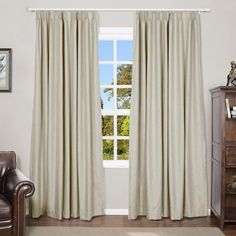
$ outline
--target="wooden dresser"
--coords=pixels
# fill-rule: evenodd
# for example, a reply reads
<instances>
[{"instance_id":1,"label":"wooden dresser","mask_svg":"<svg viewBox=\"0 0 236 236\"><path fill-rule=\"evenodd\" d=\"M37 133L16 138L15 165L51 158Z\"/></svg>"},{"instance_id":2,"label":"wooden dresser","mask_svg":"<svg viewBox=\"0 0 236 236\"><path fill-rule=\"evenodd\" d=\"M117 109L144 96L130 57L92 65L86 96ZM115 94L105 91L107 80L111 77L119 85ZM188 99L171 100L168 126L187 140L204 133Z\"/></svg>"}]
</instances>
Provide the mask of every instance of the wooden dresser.
<instances>
[{"instance_id":1,"label":"wooden dresser","mask_svg":"<svg viewBox=\"0 0 236 236\"><path fill-rule=\"evenodd\" d=\"M231 87L221 86L223 87L218 87L211 90L212 98L212 177L211 184L212 188L211 203L211 209L218 219L220 229L223 229L225 222L236 222L236 118L228 118L226 106L226 99L228 99L230 107L236 106L236 87Z\"/></svg>"}]
</instances>

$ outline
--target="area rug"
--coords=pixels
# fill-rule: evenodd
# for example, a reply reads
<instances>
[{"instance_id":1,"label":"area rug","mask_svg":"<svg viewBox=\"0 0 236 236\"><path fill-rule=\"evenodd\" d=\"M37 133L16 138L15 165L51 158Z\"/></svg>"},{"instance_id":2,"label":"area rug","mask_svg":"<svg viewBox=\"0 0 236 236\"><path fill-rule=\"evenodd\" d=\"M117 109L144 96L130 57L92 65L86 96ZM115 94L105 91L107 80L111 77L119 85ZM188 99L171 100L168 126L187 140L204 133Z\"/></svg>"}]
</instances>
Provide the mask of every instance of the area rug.
<instances>
[{"instance_id":1,"label":"area rug","mask_svg":"<svg viewBox=\"0 0 236 236\"><path fill-rule=\"evenodd\" d=\"M138 227L132 228L127 228L121 227L123 228L103 227L64 227L60 226L56 227L48 227L42 226L38 227L26 227L26 236L225 236L218 228L212 227L162 227L142 228L144 227L136 228Z\"/></svg>"}]
</instances>

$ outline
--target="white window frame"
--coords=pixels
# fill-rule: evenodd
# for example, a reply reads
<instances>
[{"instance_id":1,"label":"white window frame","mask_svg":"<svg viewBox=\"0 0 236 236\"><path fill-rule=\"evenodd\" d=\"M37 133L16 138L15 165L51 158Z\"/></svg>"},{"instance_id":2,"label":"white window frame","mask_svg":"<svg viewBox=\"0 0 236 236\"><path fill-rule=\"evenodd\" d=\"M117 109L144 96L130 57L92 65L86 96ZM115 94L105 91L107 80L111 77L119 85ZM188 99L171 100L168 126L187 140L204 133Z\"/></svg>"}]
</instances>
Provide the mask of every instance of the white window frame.
<instances>
[{"instance_id":1,"label":"white window frame","mask_svg":"<svg viewBox=\"0 0 236 236\"><path fill-rule=\"evenodd\" d=\"M133 61L117 61L117 40L133 40L133 27L101 27L99 30L99 40L113 40L113 45L114 61L99 61L99 64L115 64L114 69L114 85L100 85L100 88L113 88L114 94L113 98L115 110L102 110L102 115L113 116L114 122L113 133L114 131L114 136L109 136L103 137L103 140L114 140L114 160L103 160L103 168L129 168L129 160L117 160L117 139L122 140L129 140L129 137L125 136L117 136L117 116L130 116L130 109L117 109L116 103L117 99L117 88L132 88L132 85L117 85L117 77L116 79L117 71L117 66L115 65L122 64L133 64Z\"/></svg>"}]
</instances>

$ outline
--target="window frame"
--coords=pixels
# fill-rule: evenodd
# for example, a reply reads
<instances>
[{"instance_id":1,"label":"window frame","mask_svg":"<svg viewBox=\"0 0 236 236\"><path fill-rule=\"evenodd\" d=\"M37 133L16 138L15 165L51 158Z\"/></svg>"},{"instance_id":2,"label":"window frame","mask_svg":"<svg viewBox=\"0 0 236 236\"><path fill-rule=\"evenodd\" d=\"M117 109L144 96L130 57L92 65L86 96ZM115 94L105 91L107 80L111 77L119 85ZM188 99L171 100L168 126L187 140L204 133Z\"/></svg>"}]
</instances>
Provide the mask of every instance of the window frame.
<instances>
[{"instance_id":1,"label":"window frame","mask_svg":"<svg viewBox=\"0 0 236 236\"><path fill-rule=\"evenodd\" d=\"M105 136L101 138L104 140L114 140L114 156L114 160L103 160L103 168L129 168L129 160L117 160L117 143L115 140L129 140L129 136L117 136L117 116L130 116L130 109L118 109L117 106L117 93L117 89L122 88L128 88L132 89L132 85L117 85L117 65L122 64L133 64L133 60L131 61L117 61L117 40L133 40L133 27L99 27L99 40L113 40L113 51L114 55L113 61L99 61L99 65L102 64L114 64L114 72L113 70L114 77L114 81L115 81L114 85L100 85L100 89L107 88L112 88L114 94L113 98L114 102L114 109L106 110L102 110L102 116L113 116L113 120L114 124L113 129L113 136Z\"/></svg>"}]
</instances>

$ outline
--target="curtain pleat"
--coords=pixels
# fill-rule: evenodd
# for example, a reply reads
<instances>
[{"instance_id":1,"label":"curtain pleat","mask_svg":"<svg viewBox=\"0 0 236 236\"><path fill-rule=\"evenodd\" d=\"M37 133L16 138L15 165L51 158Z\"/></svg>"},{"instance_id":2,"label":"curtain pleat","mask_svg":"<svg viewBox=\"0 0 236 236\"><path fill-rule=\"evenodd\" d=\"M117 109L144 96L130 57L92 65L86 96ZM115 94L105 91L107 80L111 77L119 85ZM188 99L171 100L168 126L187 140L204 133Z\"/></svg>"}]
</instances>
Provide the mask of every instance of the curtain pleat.
<instances>
[{"instance_id":1,"label":"curtain pleat","mask_svg":"<svg viewBox=\"0 0 236 236\"><path fill-rule=\"evenodd\" d=\"M180 12L176 13L158 12L138 12L136 16L134 31L134 58L133 81L131 113L130 144L130 178L129 207L129 219L135 219L139 215L145 215L149 219L160 219L164 217L169 217L174 220L182 219L184 216L188 217L207 216L207 196L205 158L204 108L202 89L200 30L200 21L198 13L187 13Z\"/></svg>"},{"instance_id":2,"label":"curtain pleat","mask_svg":"<svg viewBox=\"0 0 236 236\"><path fill-rule=\"evenodd\" d=\"M31 150L31 177L35 184L36 190L31 202L31 216L36 217L46 215L60 219L64 218L79 217L85 220L90 220L93 216L103 214L104 204L104 177L102 163L102 142L98 63L98 17L96 13L88 12L38 12L37 17L36 71Z\"/></svg>"}]
</instances>

